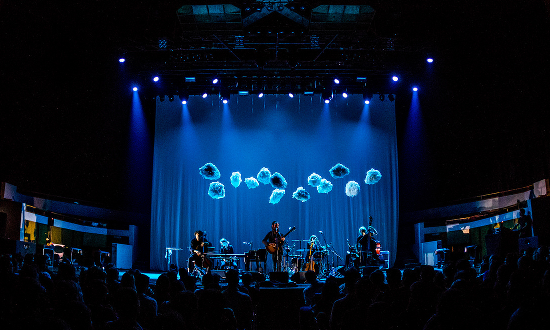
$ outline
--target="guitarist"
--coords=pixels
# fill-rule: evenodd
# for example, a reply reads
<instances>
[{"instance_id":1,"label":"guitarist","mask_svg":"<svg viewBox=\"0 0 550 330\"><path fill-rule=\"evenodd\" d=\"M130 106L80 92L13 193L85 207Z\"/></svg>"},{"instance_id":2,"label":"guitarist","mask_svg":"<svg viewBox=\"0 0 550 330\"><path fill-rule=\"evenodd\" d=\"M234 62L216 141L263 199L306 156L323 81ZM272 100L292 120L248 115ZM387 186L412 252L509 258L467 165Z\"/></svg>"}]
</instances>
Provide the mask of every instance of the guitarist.
<instances>
[{"instance_id":1,"label":"guitarist","mask_svg":"<svg viewBox=\"0 0 550 330\"><path fill-rule=\"evenodd\" d=\"M277 221L273 221L271 225L271 231L267 233L262 242L266 247L266 248L270 247L275 249L275 253L272 253L272 258L275 272L281 272L281 265L283 257L283 249L282 247L286 238L279 233L279 224Z\"/></svg>"}]
</instances>

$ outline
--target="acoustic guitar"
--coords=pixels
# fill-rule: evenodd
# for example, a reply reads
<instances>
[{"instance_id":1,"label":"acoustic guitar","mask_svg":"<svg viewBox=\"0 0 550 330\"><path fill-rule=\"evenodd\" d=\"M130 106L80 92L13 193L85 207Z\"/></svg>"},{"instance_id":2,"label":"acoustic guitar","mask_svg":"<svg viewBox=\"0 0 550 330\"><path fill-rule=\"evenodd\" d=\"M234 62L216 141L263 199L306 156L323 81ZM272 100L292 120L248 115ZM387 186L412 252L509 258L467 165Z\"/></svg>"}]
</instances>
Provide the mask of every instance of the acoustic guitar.
<instances>
[{"instance_id":1,"label":"acoustic guitar","mask_svg":"<svg viewBox=\"0 0 550 330\"><path fill-rule=\"evenodd\" d=\"M266 250L271 254L275 254L282 245L278 238L276 242L275 241L276 246L274 247L270 245L268 245L266 246ZM281 236L281 238L283 238L285 237L295 230L296 230L296 227L292 227L286 234Z\"/></svg>"}]
</instances>

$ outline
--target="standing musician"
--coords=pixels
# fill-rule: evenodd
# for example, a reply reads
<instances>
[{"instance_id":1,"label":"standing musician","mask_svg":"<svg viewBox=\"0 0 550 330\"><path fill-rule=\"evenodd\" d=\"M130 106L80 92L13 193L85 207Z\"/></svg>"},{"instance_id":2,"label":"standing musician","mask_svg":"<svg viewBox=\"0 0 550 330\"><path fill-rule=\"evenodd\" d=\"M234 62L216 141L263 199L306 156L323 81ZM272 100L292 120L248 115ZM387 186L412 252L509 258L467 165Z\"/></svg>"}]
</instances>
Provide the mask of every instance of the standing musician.
<instances>
[{"instance_id":1,"label":"standing musician","mask_svg":"<svg viewBox=\"0 0 550 330\"><path fill-rule=\"evenodd\" d=\"M207 258L205 254L208 250L208 246L210 246L210 244L207 240L203 231L198 230L194 233L195 237L191 241L191 256L189 260L189 271L190 273L193 269L192 261L194 261L194 266L203 267L208 269L211 265L211 261Z\"/></svg>"},{"instance_id":2,"label":"standing musician","mask_svg":"<svg viewBox=\"0 0 550 330\"><path fill-rule=\"evenodd\" d=\"M378 260L378 257L376 253L376 248L377 244L372 235L377 235L377 231L370 225L368 229L362 225L359 229L360 236L357 239L357 250L360 254L360 265L363 266L367 265L371 265L374 261ZM376 264L378 262L374 262Z\"/></svg>"},{"instance_id":3,"label":"standing musician","mask_svg":"<svg viewBox=\"0 0 550 330\"><path fill-rule=\"evenodd\" d=\"M279 232L279 224L277 221L273 221L271 225L271 231L267 233L262 242L266 247L266 249L271 250L275 249L274 253L272 253L273 267L275 272L281 272L281 265L283 257L283 249L282 247L284 243L285 239Z\"/></svg>"}]
</instances>

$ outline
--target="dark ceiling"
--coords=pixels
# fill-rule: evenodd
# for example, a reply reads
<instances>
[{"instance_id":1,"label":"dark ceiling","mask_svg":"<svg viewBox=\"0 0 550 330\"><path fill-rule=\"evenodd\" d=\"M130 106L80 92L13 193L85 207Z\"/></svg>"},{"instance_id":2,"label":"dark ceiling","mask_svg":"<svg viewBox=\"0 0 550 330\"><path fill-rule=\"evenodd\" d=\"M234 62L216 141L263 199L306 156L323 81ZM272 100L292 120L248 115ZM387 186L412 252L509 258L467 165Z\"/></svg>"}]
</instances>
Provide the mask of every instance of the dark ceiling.
<instances>
[{"instance_id":1,"label":"dark ceiling","mask_svg":"<svg viewBox=\"0 0 550 330\"><path fill-rule=\"evenodd\" d=\"M4 1L0 3L0 179L14 184L25 191L114 207L125 207L128 179L126 172L129 126L129 84L139 81L151 95L211 90L209 79L216 74L222 75L223 86L231 91L268 89L272 92L284 92L287 88L324 90L334 74L342 76L342 88L358 91L370 88L374 92L387 92L387 77L396 71L402 78L401 90L397 90L398 139L402 147L407 145L406 128L410 83L419 83L425 138L425 156L420 159L400 154L400 193L403 210L448 204L457 199L518 187L550 176L549 134L545 115L550 103L549 0L516 1L512 0L490 1L467 0L447 1L426 0L346 1L319 2L253 1L245 2L201 1L195 6L184 1L45 1ZM139 200L133 202L147 213L151 189L150 177L144 177ZM150 82L153 74L164 77L164 90L153 89ZM428 75L425 59L429 55L435 58L433 69ZM119 56L127 56L127 62L122 67L118 61ZM166 48L159 49L160 39L166 40ZM185 77L195 77L195 83L185 82Z\"/></svg>"}]
</instances>

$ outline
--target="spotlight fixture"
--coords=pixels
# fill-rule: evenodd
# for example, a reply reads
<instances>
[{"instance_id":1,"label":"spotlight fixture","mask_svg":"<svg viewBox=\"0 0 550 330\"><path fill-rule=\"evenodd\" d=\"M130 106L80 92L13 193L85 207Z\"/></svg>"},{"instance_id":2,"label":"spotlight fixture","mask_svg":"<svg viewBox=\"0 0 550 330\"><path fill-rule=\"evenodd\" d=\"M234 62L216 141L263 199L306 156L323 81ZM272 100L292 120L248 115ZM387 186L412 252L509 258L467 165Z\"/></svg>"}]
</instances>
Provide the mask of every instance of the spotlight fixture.
<instances>
[{"instance_id":1,"label":"spotlight fixture","mask_svg":"<svg viewBox=\"0 0 550 330\"><path fill-rule=\"evenodd\" d=\"M225 92L221 92L220 95L221 99L224 104L227 104L230 98L230 93L227 91L223 91Z\"/></svg>"},{"instance_id":2,"label":"spotlight fixture","mask_svg":"<svg viewBox=\"0 0 550 330\"><path fill-rule=\"evenodd\" d=\"M412 91L417 92L418 91L418 87L414 87L413 86Z\"/></svg>"},{"instance_id":3,"label":"spotlight fixture","mask_svg":"<svg viewBox=\"0 0 550 330\"><path fill-rule=\"evenodd\" d=\"M207 97L208 95L206 92L202 94L202 97L203 99Z\"/></svg>"},{"instance_id":4,"label":"spotlight fixture","mask_svg":"<svg viewBox=\"0 0 550 330\"><path fill-rule=\"evenodd\" d=\"M156 75L153 79L154 82L158 82L159 81L159 77L157 76Z\"/></svg>"},{"instance_id":5,"label":"spotlight fixture","mask_svg":"<svg viewBox=\"0 0 550 330\"><path fill-rule=\"evenodd\" d=\"M426 62L427 61L429 63L433 63L434 59L433 61L433 58L427 58Z\"/></svg>"},{"instance_id":6,"label":"spotlight fixture","mask_svg":"<svg viewBox=\"0 0 550 330\"><path fill-rule=\"evenodd\" d=\"M289 93L288 95L291 99L292 97L293 99L294 95L293 93Z\"/></svg>"},{"instance_id":7,"label":"spotlight fixture","mask_svg":"<svg viewBox=\"0 0 550 330\"><path fill-rule=\"evenodd\" d=\"M214 78L212 81L212 84L216 84L220 81L219 80L218 78Z\"/></svg>"},{"instance_id":8,"label":"spotlight fixture","mask_svg":"<svg viewBox=\"0 0 550 330\"><path fill-rule=\"evenodd\" d=\"M187 93L183 93L179 95L180 100L182 104L186 105L189 98L189 95Z\"/></svg>"},{"instance_id":9,"label":"spotlight fixture","mask_svg":"<svg viewBox=\"0 0 550 330\"><path fill-rule=\"evenodd\" d=\"M124 63L126 61L125 58L119 58L119 60L117 60L121 63Z\"/></svg>"},{"instance_id":10,"label":"spotlight fixture","mask_svg":"<svg viewBox=\"0 0 550 330\"><path fill-rule=\"evenodd\" d=\"M339 84L340 82L338 78L335 78L334 81L335 84Z\"/></svg>"},{"instance_id":11,"label":"spotlight fixture","mask_svg":"<svg viewBox=\"0 0 550 330\"><path fill-rule=\"evenodd\" d=\"M322 91L322 99L323 99L325 104L328 104L330 101L332 97L332 95L331 91Z\"/></svg>"},{"instance_id":12,"label":"spotlight fixture","mask_svg":"<svg viewBox=\"0 0 550 330\"><path fill-rule=\"evenodd\" d=\"M388 94L388 99L391 103L392 102L396 99L395 98L394 94Z\"/></svg>"},{"instance_id":13,"label":"spotlight fixture","mask_svg":"<svg viewBox=\"0 0 550 330\"><path fill-rule=\"evenodd\" d=\"M392 79L395 83L396 82L400 79L396 76L393 76Z\"/></svg>"},{"instance_id":14,"label":"spotlight fixture","mask_svg":"<svg viewBox=\"0 0 550 330\"><path fill-rule=\"evenodd\" d=\"M370 104L370 100L372 99L373 95L372 93L368 92L367 92L363 94L363 97L365 104Z\"/></svg>"},{"instance_id":15,"label":"spotlight fixture","mask_svg":"<svg viewBox=\"0 0 550 330\"><path fill-rule=\"evenodd\" d=\"M262 93L261 91L258 95L259 98L262 98L264 95L263 91Z\"/></svg>"},{"instance_id":16,"label":"spotlight fixture","mask_svg":"<svg viewBox=\"0 0 550 330\"><path fill-rule=\"evenodd\" d=\"M135 86L131 89L135 92L139 91L138 90L138 87L135 87Z\"/></svg>"},{"instance_id":17,"label":"spotlight fixture","mask_svg":"<svg viewBox=\"0 0 550 330\"><path fill-rule=\"evenodd\" d=\"M342 95L344 98L347 98L348 96L347 92L343 92Z\"/></svg>"}]
</instances>

